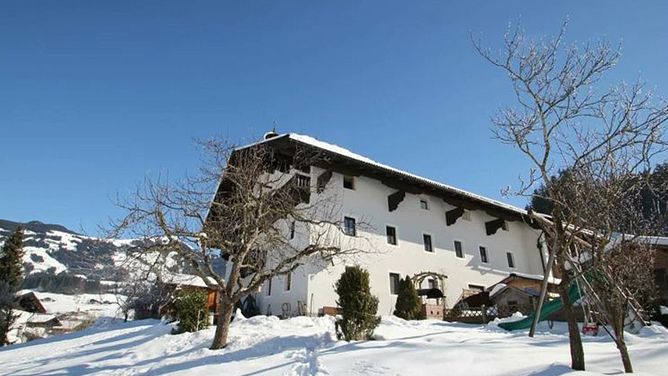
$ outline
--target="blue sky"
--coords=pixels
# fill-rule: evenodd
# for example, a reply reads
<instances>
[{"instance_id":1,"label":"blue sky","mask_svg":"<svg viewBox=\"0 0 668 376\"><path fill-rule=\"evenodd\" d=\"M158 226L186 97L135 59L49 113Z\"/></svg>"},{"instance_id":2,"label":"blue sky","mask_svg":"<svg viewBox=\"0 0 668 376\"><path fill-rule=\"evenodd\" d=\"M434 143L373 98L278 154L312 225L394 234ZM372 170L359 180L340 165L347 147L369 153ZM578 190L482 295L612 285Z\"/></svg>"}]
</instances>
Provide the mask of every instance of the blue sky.
<instances>
[{"instance_id":1,"label":"blue sky","mask_svg":"<svg viewBox=\"0 0 668 376\"><path fill-rule=\"evenodd\" d=\"M491 47L499 44L508 22L520 19L530 35L539 36L557 32L564 17L570 17L569 42L603 37L623 44L623 58L603 84L643 79L655 86L657 94L668 98L668 2L662 1L487 1L339 1L335 2L287 1L222 2L218 1L51 1L4 0L0 7L0 218L22 221L37 219L96 234L98 224L120 214L111 201L116 194L125 195L145 176L168 170L172 177L197 168L200 158L192 139L219 136L242 141L262 134L276 122L278 130L304 133L345 147L379 161L474 192L524 207L525 199L501 196L500 188L517 183L517 178L528 166L517 152L491 138L489 117L502 105L514 103L509 83L502 73L481 60L471 46L469 33L481 34Z\"/></svg>"}]
</instances>

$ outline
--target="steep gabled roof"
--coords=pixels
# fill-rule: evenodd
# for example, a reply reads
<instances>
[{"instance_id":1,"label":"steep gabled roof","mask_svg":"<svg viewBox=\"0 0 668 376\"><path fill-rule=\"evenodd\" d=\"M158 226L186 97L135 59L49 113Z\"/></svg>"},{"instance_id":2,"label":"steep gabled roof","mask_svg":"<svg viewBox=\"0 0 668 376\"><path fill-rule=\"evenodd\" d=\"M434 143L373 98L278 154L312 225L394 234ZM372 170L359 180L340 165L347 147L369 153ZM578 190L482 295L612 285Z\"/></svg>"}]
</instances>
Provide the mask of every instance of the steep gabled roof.
<instances>
[{"instance_id":1,"label":"steep gabled roof","mask_svg":"<svg viewBox=\"0 0 668 376\"><path fill-rule=\"evenodd\" d=\"M285 133L243 147L238 150L262 144L270 144L288 153L297 146L306 146L326 155L329 162L326 167L330 168L337 167L345 171L350 171L356 174L378 179L386 185L411 193L425 193L440 197L455 206L467 209L480 209L495 217L512 220L519 220L531 223L526 210L458 188L429 179L377 162L369 158L353 152L340 146L321 141L313 137L294 133Z\"/></svg>"}]
</instances>

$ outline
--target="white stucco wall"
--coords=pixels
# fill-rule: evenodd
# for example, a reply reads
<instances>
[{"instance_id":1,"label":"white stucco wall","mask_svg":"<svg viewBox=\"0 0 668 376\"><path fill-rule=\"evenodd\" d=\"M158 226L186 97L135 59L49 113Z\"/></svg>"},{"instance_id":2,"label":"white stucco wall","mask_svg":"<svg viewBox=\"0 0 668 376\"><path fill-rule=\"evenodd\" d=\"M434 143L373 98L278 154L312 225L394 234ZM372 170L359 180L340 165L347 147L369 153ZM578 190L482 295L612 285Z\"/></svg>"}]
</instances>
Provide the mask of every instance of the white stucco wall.
<instances>
[{"instance_id":1,"label":"white stucco wall","mask_svg":"<svg viewBox=\"0 0 668 376\"><path fill-rule=\"evenodd\" d=\"M372 293L379 297L379 314L391 314L397 297L390 294L389 272L399 273L402 278L419 272L432 271L448 275L444 291L448 307L456 302L464 289L470 284L488 287L513 272L543 274L539 251L536 246L539 233L521 222L508 222L508 232L500 228L495 235L487 236L485 230L485 222L496 219L479 210L471 211L469 221L459 218L453 226L445 226L445 211L455 208L439 198L408 194L395 211L389 212L386 198L395 190L367 177L355 177L355 190L343 189L343 175L334 173L325 193L338 198L338 213L340 221L345 216L356 218L358 225L358 234L366 240L353 240L354 244L367 249L369 253L342 260L324 269L312 264L300 268L293 274L293 286L290 292L283 292L283 281L275 279L272 290L272 296L267 297L265 288L258 298L263 314L270 303L272 314L279 314L282 303L288 302L296 313L298 300L304 302L308 310L315 314L324 306L335 306L337 297L333 286L347 265L360 265L370 272ZM396 228L398 243L395 247L386 242L386 224ZM422 233L431 234L434 252L426 252L423 246ZM456 258L453 240L462 241L464 258ZM481 263L478 246L486 246L489 262ZM508 268L506 257L507 250L514 254L515 268ZM313 185L322 170L313 167L311 175ZM420 209L419 199L426 199L430 205L428 210ZM351 240L342 235L344 242Z\"/></svg>"}]
</instances>

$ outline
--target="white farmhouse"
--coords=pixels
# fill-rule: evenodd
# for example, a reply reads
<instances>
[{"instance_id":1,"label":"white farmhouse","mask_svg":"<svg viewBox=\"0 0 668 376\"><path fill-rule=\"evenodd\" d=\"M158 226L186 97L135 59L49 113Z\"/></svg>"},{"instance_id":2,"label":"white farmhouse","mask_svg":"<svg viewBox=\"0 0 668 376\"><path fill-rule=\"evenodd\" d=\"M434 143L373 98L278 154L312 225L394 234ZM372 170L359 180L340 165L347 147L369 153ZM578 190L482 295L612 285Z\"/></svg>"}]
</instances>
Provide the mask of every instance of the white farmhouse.
<instances>
[{"instance_id":1,"label":"white farmhouse","mask_svg":"<svg viewBox=\"0 0 668 376\"><path fill-rule=\"evenodd\" d=\"M435 274L424 279L420 288L439 288L445 297L445 307L450 307L466 293L481 290L498 282L512 273L542 275L546 253L539 231L531 226L525 210L408 173L379 163L335 145L322 142L311 137L291 133L279 135L270 133L262 143L274 147L277 153L288 155L297 147L314 149L323 157L321 162L305 171L292 171L307 178L312 187L321 186L320 194L330 194L337 198L341 218L345 232L354 233L367 240L356 244L361 247L368 247L370 253L359 255L353 262L367 269L371 278L371 290L379 299L379 314L385 315L393 313L396 297L398 279L428 271ZM337 263L324 268L313 265L302 266L288 276L276 277L264 286L256 296L261 312L279 315L315 314L333 311L337 299L333 285L344 270L346 263ZM294 241L309 241L308 229L293 228Z\"/></svg>"}]
</instances>

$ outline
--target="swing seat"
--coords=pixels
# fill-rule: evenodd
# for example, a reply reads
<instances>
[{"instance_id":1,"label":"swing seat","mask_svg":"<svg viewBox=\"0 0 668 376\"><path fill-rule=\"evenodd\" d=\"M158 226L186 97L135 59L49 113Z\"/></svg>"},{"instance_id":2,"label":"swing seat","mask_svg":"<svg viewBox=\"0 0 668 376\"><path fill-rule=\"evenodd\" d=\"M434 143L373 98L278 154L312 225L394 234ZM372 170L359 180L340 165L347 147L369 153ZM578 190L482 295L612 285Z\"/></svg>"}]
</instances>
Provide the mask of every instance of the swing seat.
<instances>
[{"instance_id":1,"label":"swing seat","mask_svg":"<svg viewBox=\"0 0 668 376\"><path fill-rule=\"evenodd\" d=\"M583 334L586 335L596 336L598 335L599 327L596 323L591 323L591 322L585 324L582 329Z\"/></svg>"}]
</instances>

